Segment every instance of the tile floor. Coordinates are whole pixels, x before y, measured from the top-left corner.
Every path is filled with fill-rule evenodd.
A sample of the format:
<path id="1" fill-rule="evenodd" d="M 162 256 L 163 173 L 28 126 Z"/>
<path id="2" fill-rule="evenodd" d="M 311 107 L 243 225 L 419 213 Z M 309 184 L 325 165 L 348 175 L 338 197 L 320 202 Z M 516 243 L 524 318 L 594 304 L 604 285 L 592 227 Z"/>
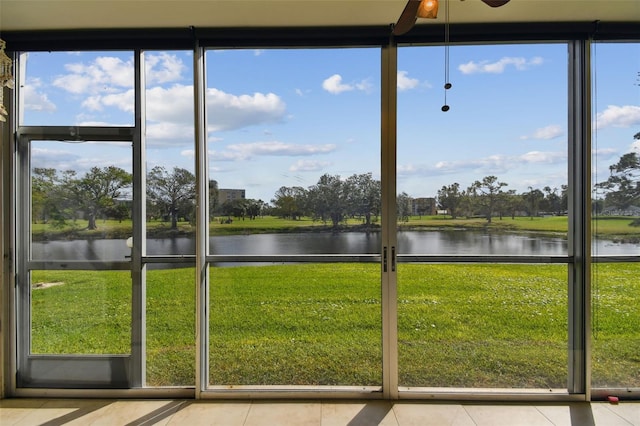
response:
<path id="1" fill-rule="evenodd" d="M 0 425 L 109 425 L 185 425 L 189 426 L 208 425 L 270 426 L 287 425 L 301 426 L 308 425 L 328 426 L 339 425 L 391 425 L 406 426 L 410 425 L 429 426 L 457 425 L 461 426 L 500 425 L 516 426 L 521 425 L 621 426 L 640 425 L 640 401 L 614 404 L 596 402 L 592 403 L 535 403 L 529 404 L 465 403 L 354 401 L 337 402 L 333 401 L 301 401 L 291 402 L 241 401 L 237 402 L 174 400 L 109 400 L 87 399 L 0 399 Z"/>

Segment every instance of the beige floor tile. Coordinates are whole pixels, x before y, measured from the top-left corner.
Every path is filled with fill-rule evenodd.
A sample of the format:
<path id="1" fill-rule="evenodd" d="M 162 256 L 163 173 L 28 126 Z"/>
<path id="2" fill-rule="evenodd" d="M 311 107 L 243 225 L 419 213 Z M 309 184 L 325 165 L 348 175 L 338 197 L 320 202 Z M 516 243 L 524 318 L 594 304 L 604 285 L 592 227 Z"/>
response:
<path id="1" fill-rule="evenodd" d="M 584 402 L 578 402 L 574 403 L 554 404 L 547 404 L 537 405 L 536 408 L 551 422 L 556 426 L 573 426 L 577 425 L 584 426 L 593 425 L 594 421 L 590 403 Z"/>
<path id="2" fill-rule="evenodd" d="M 630 423 L 635 426 L 640 426 L 640 402 L 622 402 L 618 404 L 612 404 L 604 403 L 608 409 L 623 418 Z"/>
<path id="3" fill-rule="evenodd" d="M 177 425 L 186 425 L 193 426 L 208 425 L 243 426 L 251 405 L 249 402 L 228 402 L 200 401 L 187 403 L 177 412 L 171 416 L 165 424 L 170 426 Z"/>
<path id="4" fill-rule="evenodd" d="M 302 402 L 284 403 L 254 402 L 251 406 L 245 424 L 247 426 L 279 426 L 283 425 L 308 426 L 319 426 L 321 423 L 321 403 L 306 403 Z"/>
<path id="5" fill-rule="evenodd" d="M 19 424 L 19 422 L 44 404 L 44 401 L 36 399 L 7 399 L 5 400 L 0 400 L 0 423 L 2 426 Z"/>
<path id="6" fill-rule="evenodd" d="M 483 426 L 539 426 L 550 426 L 554 424 L 533 406 L 513 405 L 466 405 L 462 405 L 477 426 Z"/>
<path id="7" fill-rule="evenodd" d="M 397 419 L 400 426 L 474 426 L 475 424 L 469 415 L 460 404 L 417 403 L 398 403 L 394 405 L 394 410 Z"/>
<path id="8" fill-rule="evenodd" d="M 143 421 L 152 419 L 161 413 L 170 406 L 174 402 L 165 400 L 148 400 L 142 401 L 133 400 L 119 401 L 114 401 L 110 404 L 99 407 L 83 416 L 64 424 L 74 425 L 111 426 L 118 425 L 135 424 Z"/>
<path id="9" fill-rule="evenodd" d="M 75 419 L 79 419 L 92 412 L 110 403 L 109 402 L 97 400 L 81 400 L 59 399 L 53 399 L 51 400 L 44 400 L 42 405 L 36 410 L 32 410 L 18 425 L 22 426 L 47 424 L 52 425 L 61 425 L 66 424 Z"/>
<path id="10" fill-rule="evenodd" d="M 399 426 L 393 411 L 392 404 L 388 402 L 376 401 L 370 401 L 366 402 L 322 403 L 321 426 L 342 426 L 346 425 L 355 426 L 361 425 L 366 426 L 372 425 L 391 426 Z"/>
<path id="11" fill-rule="evenodd" d="M 596 425 L 611 426 L 640 426 L 638 423 L 633 423 L 614 411 L 617 406 L 606 403 L 592 403 L 591 407 Z"/>

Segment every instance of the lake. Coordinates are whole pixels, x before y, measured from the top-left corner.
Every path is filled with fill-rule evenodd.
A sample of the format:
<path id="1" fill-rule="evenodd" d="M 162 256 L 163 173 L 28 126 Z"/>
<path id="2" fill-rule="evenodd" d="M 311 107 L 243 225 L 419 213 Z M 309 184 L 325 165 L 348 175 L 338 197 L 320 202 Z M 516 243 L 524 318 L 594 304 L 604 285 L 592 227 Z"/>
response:
<path id="1" fill-rule="evenodd" d="M 416 255 L 524 255 L 566 255 L 568 250 L 567 240 L 560 238 L 531 236 L 526 234 L 492 233 L 464 230 L 451 231 L 404 231 L 398 233 L 398 253 Z M 251 234 L 247 235 L 215 236 L 210 239 L 212 254 L 227 255 L 241 254 L 248 255 L 335 254 L 375 254 L 380 252 L 380 233 L 345 232 L 338 233 Z M 37 260 L 92 260 L 115 261 L 124 260 L 130 252 L 124 240 L 114 239 L 92 240 L 59 240 L 44 242 L 33 242 L 32 247 L 32 259 Z M 147 239 L 147 255 L 195 255 L 195 238 Z M 640 244 L 618 243 L 607 240 L 595 240 L 592 247 L 593 255 L 640 255 Z"/>

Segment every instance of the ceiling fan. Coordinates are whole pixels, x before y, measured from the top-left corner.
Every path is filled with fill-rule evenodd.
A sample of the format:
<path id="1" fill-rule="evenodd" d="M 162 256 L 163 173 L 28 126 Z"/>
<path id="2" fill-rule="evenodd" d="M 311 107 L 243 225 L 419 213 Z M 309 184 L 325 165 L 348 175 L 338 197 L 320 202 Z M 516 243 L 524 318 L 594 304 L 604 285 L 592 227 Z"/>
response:
<path id="1" fill-rule="evenodd" d="M 401 35 L 406 33 L 412 29 L 418 17 L 435 19 L 437 17 L 438 5 L 438 0 L 408 0 L 408 1 L 403 11 L 393 29 L 393 35 Z M 504 5 L 511 0 L 480 0 L 491 7 L 499 7 Z"/>

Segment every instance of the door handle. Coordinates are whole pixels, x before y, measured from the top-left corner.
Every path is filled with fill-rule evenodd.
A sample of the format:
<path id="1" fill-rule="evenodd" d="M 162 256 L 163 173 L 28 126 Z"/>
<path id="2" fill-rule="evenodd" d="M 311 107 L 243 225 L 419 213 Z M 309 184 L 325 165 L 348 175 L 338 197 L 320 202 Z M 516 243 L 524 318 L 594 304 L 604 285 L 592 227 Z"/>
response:
<path id="1" fill-rule="evenodd" d="M 387 272 L 387 246 L 383 247 L 383 272 Z"/>
<path id="2" fill-rule="evenodd" d="M 392 246 L 391 249 L 391 271 L 394 272 L 396 271 L 396 257 L 395 246 Z"/>

